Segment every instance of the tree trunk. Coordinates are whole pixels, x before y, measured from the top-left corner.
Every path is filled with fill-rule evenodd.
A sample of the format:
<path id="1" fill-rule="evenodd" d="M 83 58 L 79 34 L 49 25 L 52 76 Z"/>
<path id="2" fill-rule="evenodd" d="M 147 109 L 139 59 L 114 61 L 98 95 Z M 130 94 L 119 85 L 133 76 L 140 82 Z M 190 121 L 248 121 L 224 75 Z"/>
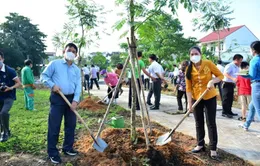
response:
<path id="1" fill-rule="evenodd" d="M 131 71 L 132 75 L 131 76 L 131 81 L 132 93 L 131 114 L 131 140 L 134 141 L 135 141 L 137 137 L 136 132 L 136 118 L 135 120 L 136 114 L 136 87 L 134 85 L 134 80 L 133 74 L 136 74 Z M 129 56 L 132 56 L 131 61 L 131 62 L 134 66 L 135 62 L 134 59 L 135 59 L 133 54 L 132 54 L 134 50 L 130 51 L 130 49 L 133 49 L 133 47 L 136 47 L 134 39 L 135 26 L 133 25 L 134 21 L 135 10 L 134 7 L 134 0 L 130 0 L 130 22 L 131 26 L 130 31 L 130 41 L 131 47 L 129 48 Z"/>
<path id="2" fill-rule="evenodd" d="M 221 54 L 220 41 L 220 33 L 218 29 L 218 59 L 221 60 Z"/>
<path id="3" fill-rule="evenodd" d="M 81 51 L 82 43 L 81 43 L 84 37 L 84 32 L 85 34 L 84 27 L 81 22 L 81 27 L 82 33 L 81 40 L 79 46 L 79 50 L 78 54 L 79 58 L 78 62 L 78 66 L 81 68 L 81 60 L 82 62 Z M 85 79 L 83 71 L 81 70 L 81 78 L 83 78 L 82 80 L 81 95 L 80 100 L 81 102 L 83 99 L 83 94 L 84 96 L 83 92 L 84 80 L 83 80 L 84 78 Z M 91 95 L 89 94 L 88 94 L 89 96 Z"/>

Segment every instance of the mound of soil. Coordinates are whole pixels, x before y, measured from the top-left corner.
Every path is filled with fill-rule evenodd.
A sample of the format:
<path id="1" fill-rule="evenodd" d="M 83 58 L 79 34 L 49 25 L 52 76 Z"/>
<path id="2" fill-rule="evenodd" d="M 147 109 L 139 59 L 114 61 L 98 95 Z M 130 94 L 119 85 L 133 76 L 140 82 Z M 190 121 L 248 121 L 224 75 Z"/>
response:
<path id="1" fill-rule="evenodd" d="M 96 103 L 101 99 L 88 97 L 87 98 L 80 102 L 79 107 L 81 109 L 86 109 L 90 111 L 98 111 L 106 109 L 106 105 L 102 103 Z"/>
<path id="2" fill-rule="evenodd" d="M 148 151 L 146 148 L 144 135 L 142 129 L 138 129 L 138 139 L 137 144 L 131 143 L 130 136 L 130 129 L 112 129 L 110 128 L 103 131 L 101 136 L 109 145 L 105 151 L 101 153 L 92 148 L 92 142 L 93 142 L 89 136 L 82 136 L 76 143 L 76 148 L 84 155 L 79 161 L 78 165 L 97 165 L 101 166 L 116 165 L 153 165 L 187 165 L 191 166 L 200 165 L 204 165 L 201 161 L 197 159 L 193 156 L 189 154 L 185 153 L 184 149 L 183 149 L 175 143 L 171 142 L 166 145 L 162 146 L 156 146 L 155 143 L 158 137 L 163 134 L 163 133 L 158 130 L 153 129 L 153 136 L 150 136 L 151 145 Z"/>

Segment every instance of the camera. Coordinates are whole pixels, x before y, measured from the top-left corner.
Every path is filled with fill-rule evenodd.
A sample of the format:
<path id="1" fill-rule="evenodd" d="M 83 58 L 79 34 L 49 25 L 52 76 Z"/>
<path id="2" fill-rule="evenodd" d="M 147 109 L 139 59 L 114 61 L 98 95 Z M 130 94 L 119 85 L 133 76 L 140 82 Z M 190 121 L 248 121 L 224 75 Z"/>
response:
<path id="1" fill-rule="evenodd" d="M 5 83 L 3 82 L 4 83 L 0 83 L 0 91 L 4 92 L 5 91 L 7 87 Z"/>

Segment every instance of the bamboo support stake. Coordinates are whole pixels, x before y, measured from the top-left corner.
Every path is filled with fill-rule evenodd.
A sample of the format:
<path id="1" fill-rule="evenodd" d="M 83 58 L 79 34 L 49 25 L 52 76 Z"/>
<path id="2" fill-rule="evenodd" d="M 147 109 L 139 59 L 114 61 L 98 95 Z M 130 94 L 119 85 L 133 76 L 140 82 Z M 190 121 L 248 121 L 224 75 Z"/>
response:
<path id="1" fill-rule="evenodd" d="M 141 115 L 142 124 L 144 129 L 144 133 L 146 142 L 147 150 L 149 147 L 149 140 L 147 132 L 147 130 L 144 117 L 144 111 L 143 106 L 141 100 L 139 89 L 139 87 L 136 80 L 137 80 L 137 79 L 134 73 L 135 73 L 135 71 L 134 66 L 132 62 L 133 62 L 133 58 L 134 57 L 130 56 L 130 60 L 131 64 L 130 62 L 131 68 L 131 72 L 133 73 L 132 75 L 134 78 L 134 85 L 136 89 L 138 101 L 140 105 Z M 128 44 L 131 49 L 129 49 L 130 53 L 130 55 L 133 55 L 137 53 L 135 52 L 133 52 L 132 47 L 130 44 L 129 39 L 130 38 L 127 38 L 128 42 Z"/>
<path id="2" fill-rule="evenodd" d="M 148 109 L 145 98 L 144 88 L 143 83 L 141 79 L 141 75 L 139 74 L 139 81 L 141 88 L 141 93 L 143 98 L 144 106 L 145 104 L 146 116 L 147 120 L 150 131 L 150 135 L 152 132 L 152 130 L 150 122 L 150 118 Z M 135 55 L 135 57 L 137 60 L 138 62 L 137 50 Z M 138 73 L 140 73 L 141 73 L 139 64 L 138 66 Z M 135 40 L 136 42 L 136 39 Z"/>
<path id="3" fill-rule="evenodd" d="M 118 93 L 120 82 L 121 82 L 126 69 L 127 64 L 128 65 L 130 59 L 129 55 L 126 60 L 121 73 L 117 84 L 115 88 L 113 89 L 115 89 L 111 99 L 109 103 L 103 118 L 97 133 L 96 138 L 99 137 L 99 136 L 101 133 L 105 122 L 107 118 L 108 114 L 110 110 L 110 108 L 114 99 L 116 95 L 116 93 Z"/>

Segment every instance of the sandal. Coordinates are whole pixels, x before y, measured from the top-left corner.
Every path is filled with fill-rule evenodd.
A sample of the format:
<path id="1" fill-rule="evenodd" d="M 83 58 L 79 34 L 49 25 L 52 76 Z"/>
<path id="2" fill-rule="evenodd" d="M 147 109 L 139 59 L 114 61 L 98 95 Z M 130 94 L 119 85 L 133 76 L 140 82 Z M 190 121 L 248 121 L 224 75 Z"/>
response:
<path id="1" fill-rule="evenodd" d="M 243 118 L 242 116 L 237 119 L 240 121 L 242 121 L 246 118 Z"/>

